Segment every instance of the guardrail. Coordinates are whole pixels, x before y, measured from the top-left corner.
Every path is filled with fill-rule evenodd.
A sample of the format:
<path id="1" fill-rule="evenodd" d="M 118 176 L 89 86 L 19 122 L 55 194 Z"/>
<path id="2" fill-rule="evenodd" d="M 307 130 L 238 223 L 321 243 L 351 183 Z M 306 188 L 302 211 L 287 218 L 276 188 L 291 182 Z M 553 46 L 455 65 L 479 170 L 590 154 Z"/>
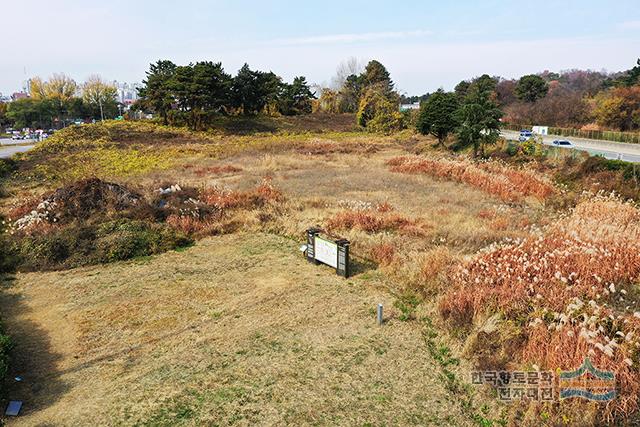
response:
<path id="1" fill-rule="evenodd" d="M 620 142 L 627 143 L 640 144 L 640 133 L 609 131 L 585 130 L 569 128 L 549 127 L 549 135 L 556 135 L 589 139 Z M 532 129 L 532 125 L 503 124 L 503 128 L 508 130 L 519 131 L 523 129 Z"/>

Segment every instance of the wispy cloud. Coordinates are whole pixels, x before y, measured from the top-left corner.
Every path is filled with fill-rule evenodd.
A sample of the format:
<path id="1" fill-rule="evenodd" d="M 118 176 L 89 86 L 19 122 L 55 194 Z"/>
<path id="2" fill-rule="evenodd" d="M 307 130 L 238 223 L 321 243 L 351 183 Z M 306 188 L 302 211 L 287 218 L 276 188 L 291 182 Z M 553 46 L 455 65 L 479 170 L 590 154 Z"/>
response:
<path id="1" fill-rule="evenodd" d="M 621 29 L 625 30 L 629 30 L 640 29 L 640 20 L 634 20 L 632 21 L 628 21 L 622 22 L 617 26 Z"/>
<path id="2" fill-rule="evenodd" d="M 419 30 L 414 31 L 380 32 L 341 34 L 320 35 L 307 37 L 280 39 L 272 40 L 271 43 L 286 45 L 299 45 L 322 44 L 340 44 L 377 41 L 399 39 L 416 38 L 431 35 L 432 31 Z"/>

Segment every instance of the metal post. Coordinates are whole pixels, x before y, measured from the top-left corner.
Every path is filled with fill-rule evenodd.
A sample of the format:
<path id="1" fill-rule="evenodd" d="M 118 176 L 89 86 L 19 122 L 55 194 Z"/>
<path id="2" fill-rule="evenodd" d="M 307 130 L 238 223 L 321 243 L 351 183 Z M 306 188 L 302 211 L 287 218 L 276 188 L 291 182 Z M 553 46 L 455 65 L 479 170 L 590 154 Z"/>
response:
<path id="1" fill-rule="evenodd" d="M 350 242 L 345 239 L 335 241 L 338 247 L 337 260 L 337 266 L 336 270 L 337 274 L 347 279 L 350 275 L 349 260 L 349 250 Z"/>
<path id="2" fill-rule="evenodd" d="M 377 324 L 380 326 L 382 326 L 383 322 L 383 304 L 379 303 L 377 309 Z"/>
<path id="3" fill-rule="evenodd" d="M 307 230 L 307 260 L 315 264 L 320 263 L 315 258 L 315 238 L 320 232 L 320 230 L 316 228 L 311 228 Z"/>

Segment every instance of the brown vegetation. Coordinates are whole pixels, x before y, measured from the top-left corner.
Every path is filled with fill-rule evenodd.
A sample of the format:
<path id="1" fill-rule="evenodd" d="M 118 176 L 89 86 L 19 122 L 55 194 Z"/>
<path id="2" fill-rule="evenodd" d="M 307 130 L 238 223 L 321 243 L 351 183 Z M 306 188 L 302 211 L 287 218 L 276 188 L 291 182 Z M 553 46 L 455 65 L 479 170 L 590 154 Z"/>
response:
<path id="1" fill-rule="evenodd" d="M 393 172 L 420 174 L 427 174 L 441 178 L 451 179 L 471 185 L 500 198 L 505 201 L 510 202 L 520 201 L 525 198 L 531 196 L 543 202 L 556 191 L 552 183 L 539 174 L 523 169 L 515 169 L 506 165 L 495 162 L 473 162 L 467 159 L 452 160 L 446 159 L 431 159 L 423 157 L 410 157 L 406 156 L 390 159 L 387 163 Z"/>
<path id="2" fill-rule="evenodd" d="M 526 337 L 522 347 L 510 350 L 519 357 L 516 362 L 534 364 L 542 369 L 571 368 L 579 366 L 587 355 L 600 368 L 614 371 L 619 382 L 620 395 L 614 400 L 605 404 L 605 417 L 624 418 L 637 411 L 640 380 L 635 372 L 640 361 L 636 340 L 640 332 L 634 284 L 640 276 L 640 212 L 635 206 L 610 197 L 599 196 L 582 202 L 568 215 L 546 229 L 523 240 L 492 246 L 465 265 L 452 277 L 454 286 L 439 304 L 443 317 L 458 326 L 468 327 L 475 318 L 503 312 L 504 319 L 519 322 Z"/>

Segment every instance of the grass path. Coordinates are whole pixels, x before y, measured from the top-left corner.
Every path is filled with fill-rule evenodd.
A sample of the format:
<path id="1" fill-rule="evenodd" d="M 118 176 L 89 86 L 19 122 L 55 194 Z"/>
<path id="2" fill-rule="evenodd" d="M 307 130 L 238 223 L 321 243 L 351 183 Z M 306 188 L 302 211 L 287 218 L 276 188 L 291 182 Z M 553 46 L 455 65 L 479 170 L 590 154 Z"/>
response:
<path id="1" fill-rule="evenodd" d="M 13 374 L 24 376 L 24 381 L 13 385 L 9 396 L 25 400 L 24 414 L 9 425 L 338 425 L 467 425 L 471 424 L 438 375 L 439 370 L 425 345 L 419 323 L 401 322 L 389 308 L 390 321 L 382 328 L 376 326 L 372 310 L 379 301 L 392 308 L 394 298 L 370 280 L 376 274 L 362 274 L 347 281 L 336 276 L 331 269 L 310 265 L 298 254 L 296 243 L 273 235 L 240 234 L 206 239 L 188 250 L 130 262 L 59 272 L 21 274 L 5 286 L 0 301 L 9 331 L 18 331 L 16 354 L 22 355 L 13 366 Z"/>

